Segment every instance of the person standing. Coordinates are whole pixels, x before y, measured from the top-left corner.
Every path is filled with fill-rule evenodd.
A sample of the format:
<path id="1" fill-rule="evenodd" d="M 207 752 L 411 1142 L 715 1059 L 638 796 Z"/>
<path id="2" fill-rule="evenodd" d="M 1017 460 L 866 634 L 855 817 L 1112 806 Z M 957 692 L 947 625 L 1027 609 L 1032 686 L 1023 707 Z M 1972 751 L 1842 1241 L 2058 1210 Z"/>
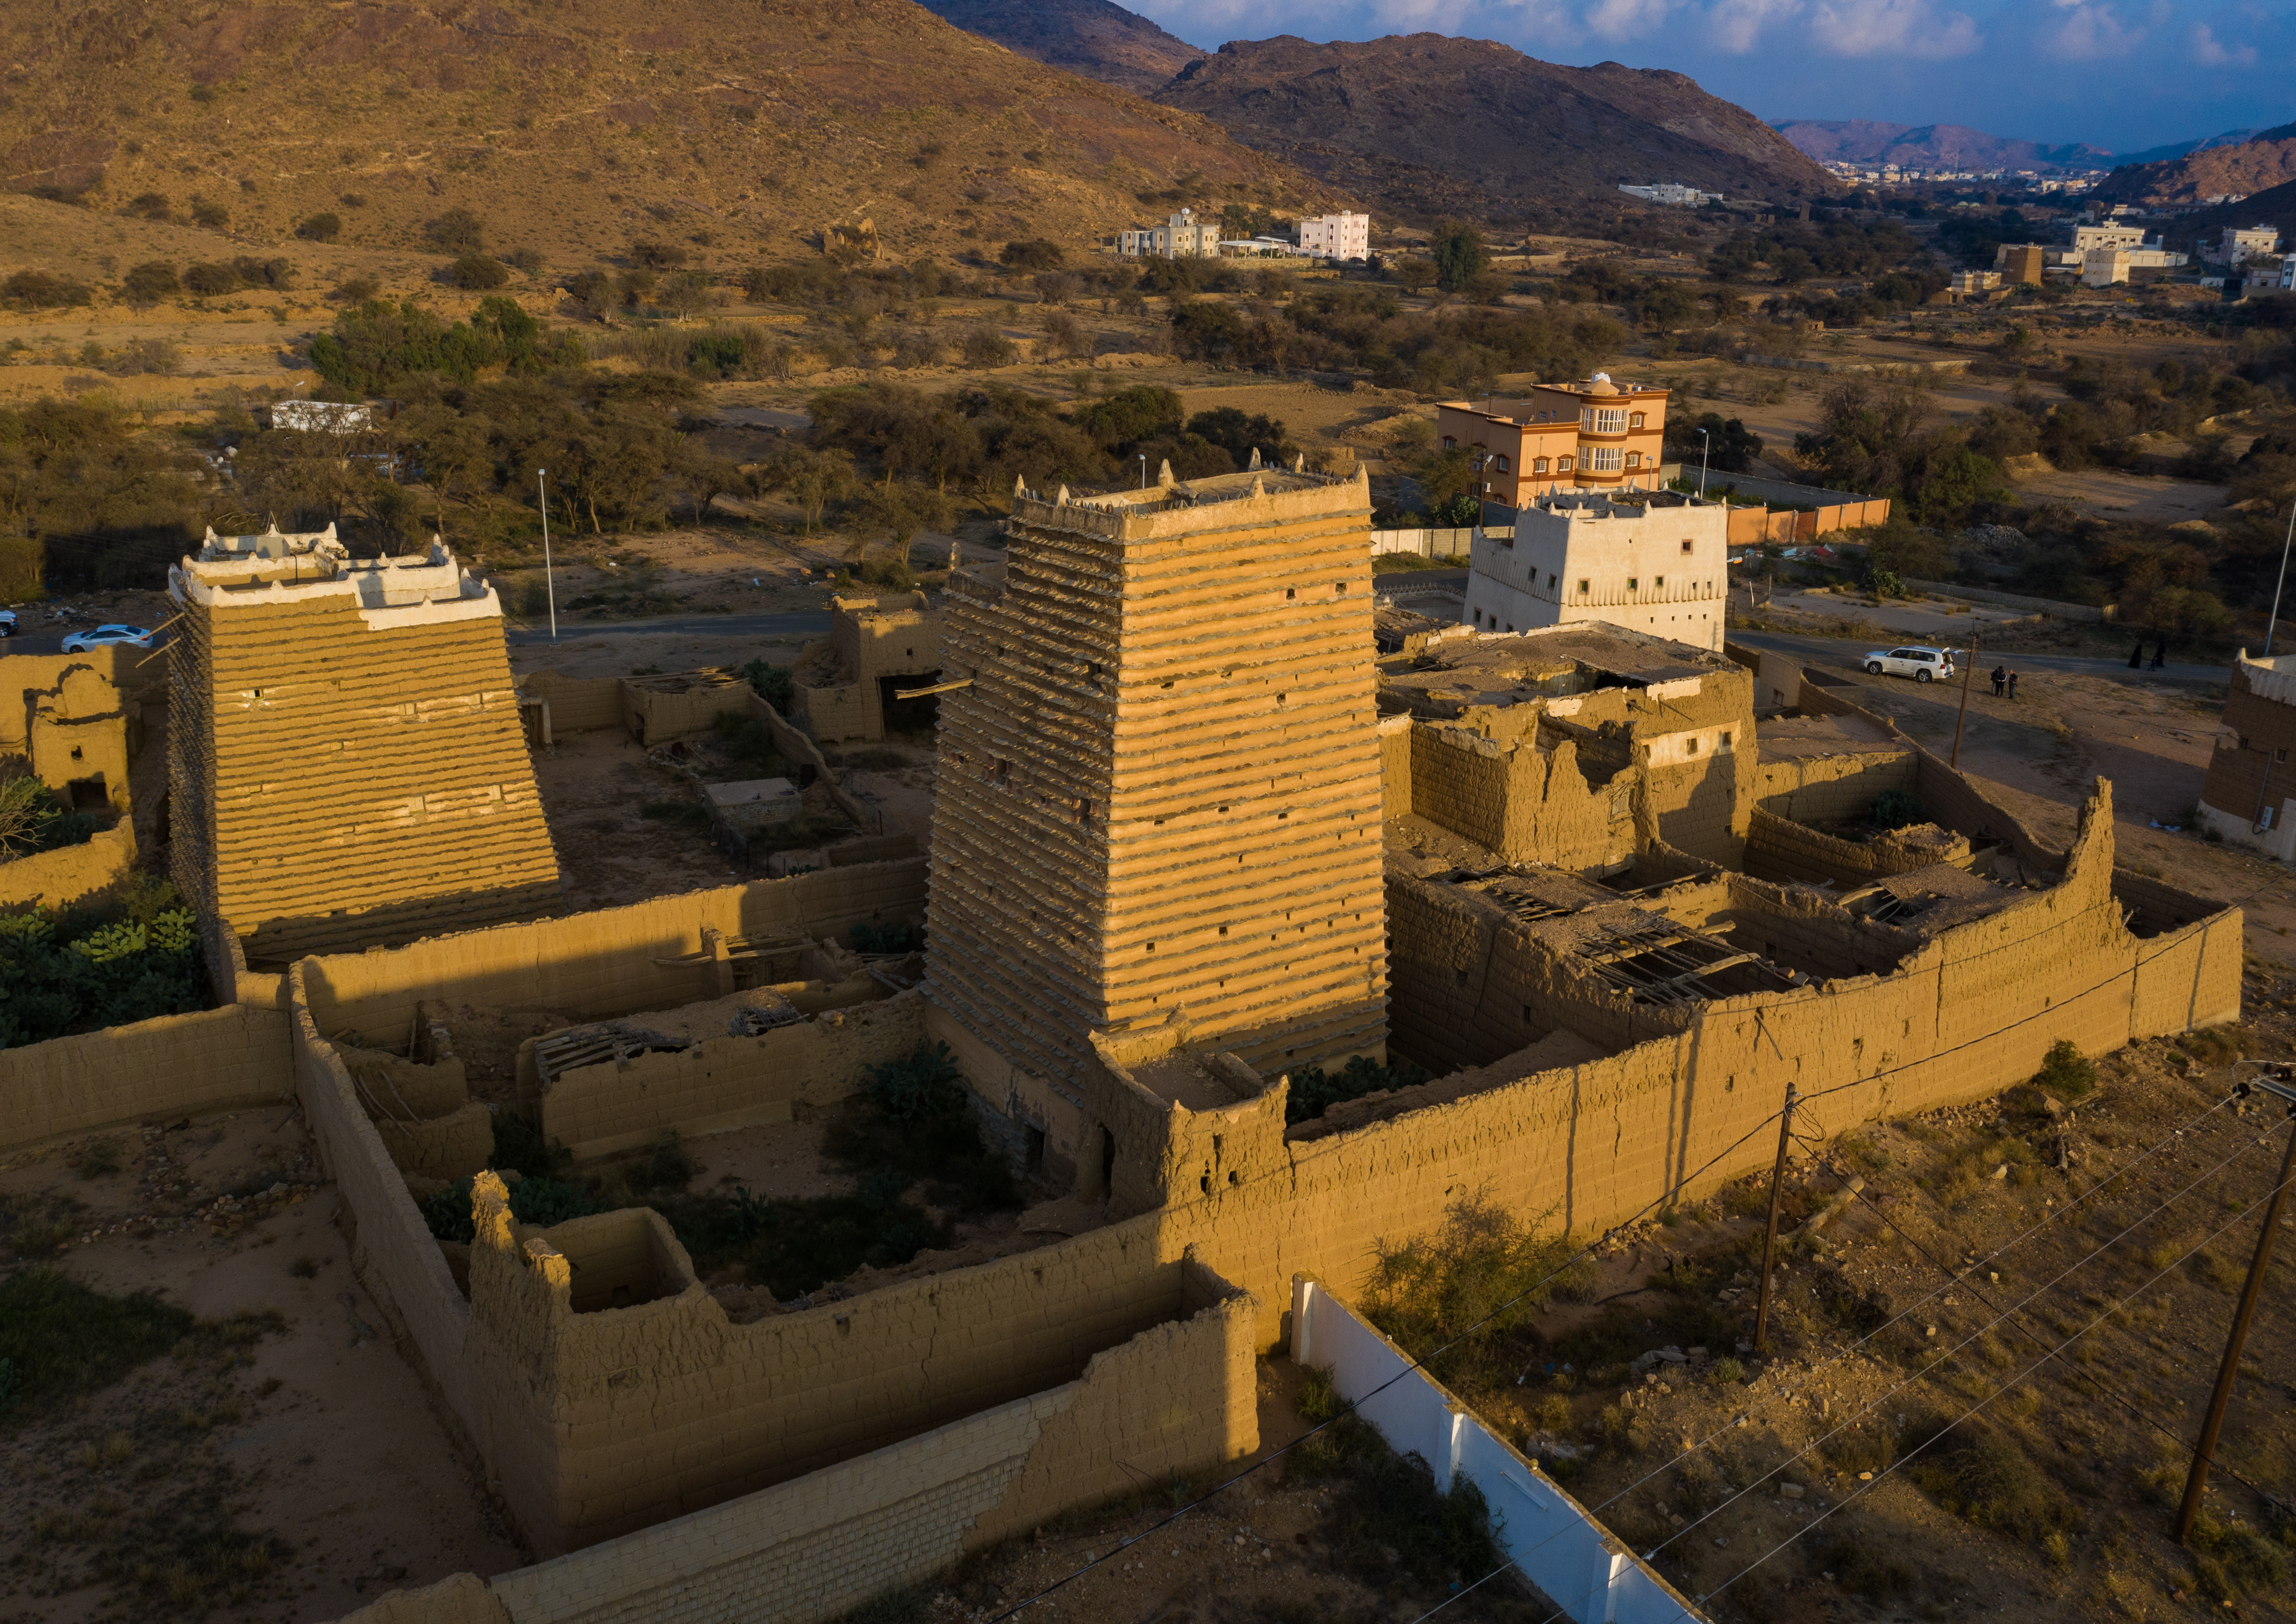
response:
<path id="1" fill-rule="evenodd" d="M 2002 698 L 2008 675 L 2005 666 L 1997 665 L 1990 676 L 1994 697 Z"/>
<path id="2" fill-rule="evenodd" d="M 2144 660 L 2144 642 L 2141 636 L 2137 640 L 2128 662 L 2129 669 L 2142 669 Z"/>
<path id="3" fill-rule="evenodd" d="M 2018 675 L 2013 669 L 2007 672 L 2006 685 L 2006 697 L 2012 702 L 2015 701 Z"/>
<path id="4" fill-rule="evenodd" d="M 2164 667 L 2167 646 L 2166 637 L 2162 636 L 2160 640 L 2149 668 L 2161 671 Z"/>

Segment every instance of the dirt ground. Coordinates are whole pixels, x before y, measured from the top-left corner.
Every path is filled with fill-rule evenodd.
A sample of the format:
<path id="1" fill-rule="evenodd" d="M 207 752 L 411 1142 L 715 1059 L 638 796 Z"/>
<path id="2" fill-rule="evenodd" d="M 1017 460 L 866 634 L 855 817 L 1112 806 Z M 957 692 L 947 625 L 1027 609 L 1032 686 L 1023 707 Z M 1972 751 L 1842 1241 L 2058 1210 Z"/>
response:
<path id="1" fill-rule="evenodd" d="M 692 799 L 684 781 L 648 761 L 645 751 L 617 727 L 567 734 L 531 756 L 559 863 L 567 909 L 578 912 L 735 882 L 740 877 L 704 824 L 673 816 L 647 816 L 647 807 L 674 808 Z"/>
<path id="2" fill-rule="evenodd" d="M 215 1354 L 193 1337 L 103 1391 L 0 1420 L 0 1617 L 68 1624 L 85 1620 L 203 1617 L 220 1621 L 328 1620 L 357 1608 L 386 1588 L 423 1584 L 457 1571 L 500 1572 L 527 1558 L 453 1448 L 416 1374 L 382 1332 L 382 1316 L 351 1275 L 334 1189 L 317 1176 L 313 1148 L 295 1112 L 283 1107 L 208 1117 L 101 1136 L 109 1154 L 91 1161 L 85 1140 L 0 1162 L 0 1206 L 17 1260 L 29 1254 L 102 1292 L 152 1292 L 213 1326 L 241 1321 L 251 1334 Z M 268 1560 L 237 1580 L 244 1594 L 198 1583 L 201 1547 L 223 1526 L 267 1549 Z M 82 1176 L 109 1160 L 119 1170 Z"/>

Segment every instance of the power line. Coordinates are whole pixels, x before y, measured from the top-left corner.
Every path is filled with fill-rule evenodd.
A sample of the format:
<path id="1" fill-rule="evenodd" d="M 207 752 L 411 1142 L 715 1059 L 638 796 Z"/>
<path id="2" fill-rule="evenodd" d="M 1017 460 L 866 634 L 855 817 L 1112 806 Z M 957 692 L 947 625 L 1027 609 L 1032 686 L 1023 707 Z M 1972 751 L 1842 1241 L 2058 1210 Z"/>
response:
<path id="1" fill-rule="evenodd" d="M 996 1616 L 989 1624 L 1000 1624 L 1114 1557 L 1115 1554 L 1160 1531 L 1359 1409 L 1363 1404 L 1416 1372 L 1562 1275 L 1611 1237 L 1671 1198 L 1672 1187 L 1618 1224 L 1576 1251 L 1549 1273 L 1424 1356 L 1413 1358 L 1403 1369 L 1360 1398 L 1348 1402 L 1342 1411 L 1276 1449 L 1135 1536 L 1119 1542 L 1108 1556 L 1096 1557 Z M 1734 1152 L 1749 1139 L 1764 1129 L 1782 1113 L 1775 1111 L 1679 1183 L 1687 1184 Z"/>
<path id="2" fill-rule="evenodd" d="M 2066 1349 L 2169 1275 L 2249 1215 L 2245 1211 L 2236 1214 L 2177 1259 L 2078 1330 L 1961 1415 L 1946 1429 L 1946 1432 L 1967 1421 Z M 1702 1603 L 1716 1596 L 1782 1550 L 1803 1538 L 1826 1519 L 1871 1491 L 1907 1460 L 1923 1451 L 1917 1449 L 1876 1473 L 1870 1481 L 1851 1493 L 1841 1505 L 1828 1507 L 1809 1523 L 1700 1597 Z M 2283 1186 L 2278 1181 L 2272 1187 L 2276 1192 Z"/>
<path id="3" fill-rule="evenodd" d="M 1795 1451 L 1734 1494 L 1677 1530 L 1658 1545 L 1644 1554 L 1644 1560 L 1647 1562 L 1656 1557 L 1659 1553 L 1742 1498 L 1761 1484 L 1775 1475 L 1794 1461 L 1833 1438 L 1870 1414 L 1883 1400 L 1895 1395 L 1948 1361 L 1999 1323 L 2005 1314 L 1999 1316 L 1980 1326 L 1960 1342 L 1890 1388 L 1878 1398 L 1866 1406 L 1854 1416 L 1845 1420 L 1824 1434 Z M 2254 1147 L 2251 1144 L 2243 1146 L 2218 1162 L 2215 1167 L 2209 1169 L 2167 1201 L 2159 1203 L 2104 1243 L 2065 1268 L 2049 1281 L 2036 1288 L 2018 1307 L 2024 1307 L 2070 1275 L 2109 1250 L 2144 1223 L 2163 1211 L 2176 1201 L 2189 1193 L 2208 1178 Z M 1669 1469 L 1677 1464 L 1710 1444 L 1726 1431 L 1734 1429 L 1736 1423 L 1734 1418 L 1731 1423 L 1711 1433 L 1691 1449 L 1685 1451 L 1669 1461 L 1660 1471 Z M 1618 1500 L 1649 1480 L 1657 1472 L 1652 1472 L 1606 1499 L 1592 1510 L 1600 1510 L 1615 1504 Z M 1591 1587 L 1571 1602 L 1557 1608 L 1556 1612 L 1548 1615 L 1542 1624 L 1553 1624 L 1554 1620 L 1560 1617 L 1578 1602 L 1586 1600 L 1595 1593 Z M 1512 1558 L 1507 1562 L 1474 1582 L 1479 1585 L 1510 1566 L 1516 1566 L 1522 1558 Z M 1451 1601 L 1474 1587 L 1470 1586 L 1458 1592 L 1422 1616 L 1423 1619 L 1440 1611 Z M 1534 1554 L 1558 1537 L 1562 1530 L 1558 1530 L 1556 1534 L 1553 1534 L 1524 1554 L 1525 1557 Z M 2222 1109 L 2221 1104 L 2212 1109 Z M 1600 1583 L 1608 1583 L 1605 1579 Z M 2225 1227 L 2231 1227 L 2229 1223 Z M 2148 1288 L 2152 1282 L 2147 1282 Z M 2172 1134 L 2169 1137 L 2177 1136 Z M 2204 1240 L 2202 1245 L 2208 1243 Z"/>

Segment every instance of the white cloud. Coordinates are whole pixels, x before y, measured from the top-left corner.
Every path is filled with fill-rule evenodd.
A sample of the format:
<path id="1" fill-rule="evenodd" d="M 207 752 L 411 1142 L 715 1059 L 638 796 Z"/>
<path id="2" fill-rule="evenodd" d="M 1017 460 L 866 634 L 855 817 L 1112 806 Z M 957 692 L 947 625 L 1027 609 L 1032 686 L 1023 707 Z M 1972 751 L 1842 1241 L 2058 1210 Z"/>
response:
<path id="1" fill-rule="evenodd" d="M 1933 60 L 1964 56 L 1977 50 L 1983 41 L 1973 19 L 1963 12 L 1934 12 L 1926 0 L 1819 0 L 1810 12 L 1811 33 L 1821 46 L 1839 55 L 1858 57 L 1892 54 Z"/>
<path id="2" fill-rule="evenodd" d="M 1764 30 L 1774 21 L 1786 21 L 1802 13 L 1802 0 L 1720 0 L 1709 12 L 1709 37 L 1717 49 L 1731 54 L 1745 54 L 1752 51 Z"/>
<path id="3" fill-rule="evenodd" d="M 1593 35 L 1609 41 L 1647 38 L 1664 24 L 1668 12 L 1671 9 L 1671 0 L 1596 0 L 1586 13 L 1585 25 Z"/>
<path id="4" fill-rule="evenodd" d="M 2244 67 L 2255 65 L 2259 53 L 2251 44 L 2227 47 L 2218 41 L 2210 27 L 2206 22 L 2195 23 L 2192 32 L 2193 58 L 2202 65 L 2212 67 Z"/>
<path id="5" fill-rule="evenodd" d="M 2054 0 L 2065 17 L 2054 29 L 2043 31 L 2043 45 L 2054 56 L 2079 61 L 2092 61 L 2129 54 L 2146 34 L 2144 28 L 2124 23 L 2111 5 L 2082 0 Z"/>

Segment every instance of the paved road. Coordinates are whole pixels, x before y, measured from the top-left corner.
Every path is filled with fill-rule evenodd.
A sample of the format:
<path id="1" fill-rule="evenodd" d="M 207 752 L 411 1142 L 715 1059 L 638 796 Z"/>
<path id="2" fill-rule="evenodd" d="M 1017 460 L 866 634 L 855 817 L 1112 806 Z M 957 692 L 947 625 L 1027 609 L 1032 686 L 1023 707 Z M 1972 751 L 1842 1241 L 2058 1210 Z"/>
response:
<path id="1" fill-rule="evenodd" d="M 75 630 L 87 627 L 60 625 L 50 628 L 27 630 L 17 636 L 0 640 L 0 654 L 51 655 L 61 653 L 62 639 Z M 154 639 L 152 652 L 165 646 L 171 634 L 162 631 Z"/>
<path id="2" fill-rule="evenodd" d="M 2124 657 L 2119 659 L 2024 653 L 1997 655 L 1980 650 L 1976 679 L 1982 681 L 1997 662 L 2015 668 L 2029 685 L 2035 672 L 2050 672 L 2112 678 L 2221 683 L 2229 679 L 2228 665 L 2169 662 L 2160 670 L 2132 671 Z M 1752 648 L 1788 653 L 1822 665 L 1856 667 L 1859 656 L 1875 645 L 1850 640 L 1756 632 L 1734 628 L 1727 633 L 1729 641 Z"/>
<path id="3" fill-rule="evenodd" d="M 630 635 L 716 636 L 728 637 L 753 637 L 761 642 L 784 642 L 827 635 L 831 629 L 831 615 L 826 611 L 736 615 L 715 615 L 658 618 L 629 621 L 574 624 L 562 621 L 558 633 L 559 642 L 601 636 Z M 546 625 L 506 627 L 506 640 L 512 644 L 548 644 L 552 640 Z"/>

